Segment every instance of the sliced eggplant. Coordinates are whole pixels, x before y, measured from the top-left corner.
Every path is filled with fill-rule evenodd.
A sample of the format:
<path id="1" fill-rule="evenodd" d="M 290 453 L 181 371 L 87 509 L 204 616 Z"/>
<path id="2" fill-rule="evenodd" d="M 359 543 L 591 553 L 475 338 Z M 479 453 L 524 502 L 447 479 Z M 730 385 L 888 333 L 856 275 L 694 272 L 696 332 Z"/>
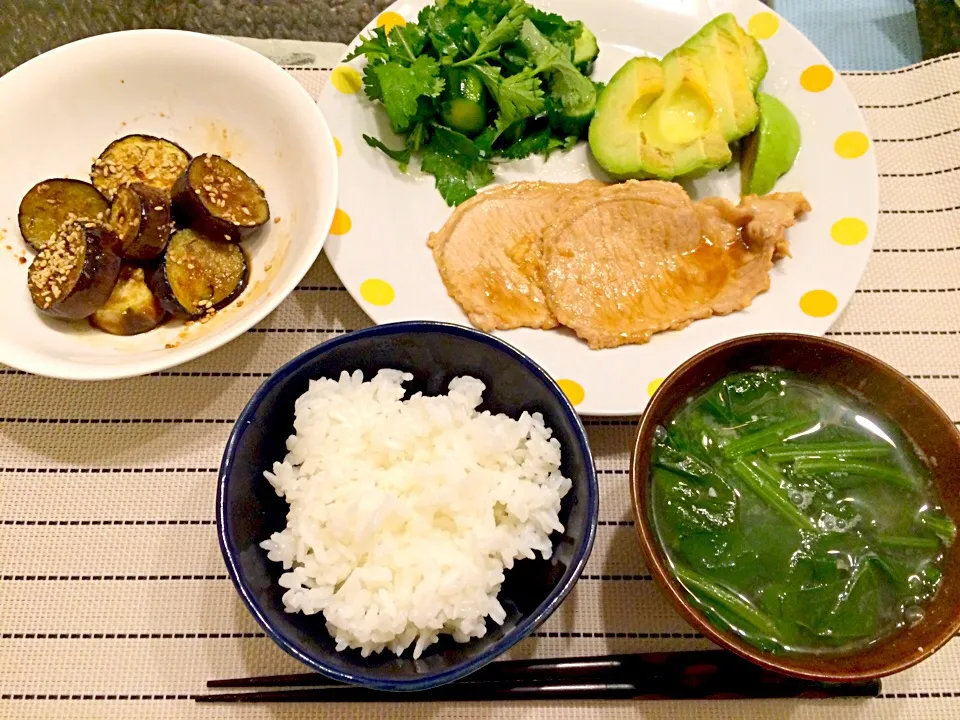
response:
<path id="1" fill-rule="evenodd" d="M 177 231 L 171 238 L 163 259 L 151 275 L 149 282 L 151 288 L 165 309 L 173 315 L 191 317 L 201 317 L 224 307 L 234 300 L 243 290 L 248 280 L 248 265 L 243 251 L 238 245 L 214 240 L 192 229 Z"/>
<path id="2" fill-rule="evenodd" d="M 252 178 L 231 162 L 217 155 L 204 154 L 193 159 L 175 184 L 172 192 L 175 219 L 180 226 L 193 228 L 213 239 L 237 242 L 267 222 L 270 216 L 269 207 L 263 190 Z"/>
<path id="3" fill-rule="evenodd" d="M 65 222 L 72 219 L 81 219 L 93 221 L 103 220 L 109 208 L 109 203 L 93 185 L 79 180 L 55 178 L 42 181 L 30 189 L 23 198 L 19 207 L 18 217 L 19 229 L 25 241 L 35 249 L 39 250 L 56 235 Z"/>
<path id="4" fill-rule="evenodd" d="M 128 135 L 111 143 L 94 162 L 91 171 L 91 178 L 94 186 L 109 200 L 114 200 L 120 188 L 137 183 L 141 183 L 157 189 L 167 194 L 190 161 L 190 155 L 178 145 L 168 140 L 146 135 Z"/>
<path id="5" fill-rule="evenodd" d="M 105 303 L 115 285 L 122 263 L 117 252 L 119 243 L 111 229 L 93 222 L 71 221 L 65 224 L 39 252 L 28 269 L 28 286 L 34 303 L 40 311 L 53 316 L 66 319 L 81 319 L 89 316 Z"/>
<path id="6" fill-rule="evenodd" d="M 121 268 L 117 281 L 110 295 L 103 306 L 96 310 L 89 318 L 92 325 L 110 334 L 126 336 L 139 334 L 150 330 L 162 323 L 167 314 L 147 284 L 144 268 L 125 264 Z"/>
<path id="7" fill-rule="evenodd" d="M 119 189 L 110 209 L 110 224 L 120 239 L 122 256 L 129 259 L 142 261 L 151 260 L 159 256 L 165 248 L 173 229 L 171 214 L 171 205 L 168 195 L 162 191 L 139 182 Z"/>

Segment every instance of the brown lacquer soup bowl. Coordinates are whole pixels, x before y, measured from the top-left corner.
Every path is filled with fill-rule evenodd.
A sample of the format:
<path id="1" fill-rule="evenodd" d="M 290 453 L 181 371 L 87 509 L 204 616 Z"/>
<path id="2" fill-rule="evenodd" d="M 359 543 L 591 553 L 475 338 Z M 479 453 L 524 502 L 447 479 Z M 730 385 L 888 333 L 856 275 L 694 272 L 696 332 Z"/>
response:
<path id="1" fill-rule="evenodd" d="M 945 551 L 939 566 L 943 576 L 935 595 L 923 607 L 922 619 L 853 651 L 799 652 L 761 650 L 735 633 L 714 625 L 675 575 L 653 521 L 652 489 L 654 441 L 658 427 L 664 427 L 695 397 L 731 373 L 766 367 L 781 368 L 852 395 L 864 409 L 899 428 L 928 472 L 939 495 L 943 511 L 954 519 L 960 518 L 960 434 L 951 419 L 923 390 L 894 368 L 854 348 L 818 337 L 783 334 L 765 334 L 739 338 L 713 346 L 685 362 L 664 381 L 649 403 L 638 427 L 631 468 L 631 488 L 636 526 L 643 553 L 654 578 L 682 617 L 715 643 L 766 668 L 792 676 L 830 682 L 864 681 L 901 671 L 932 655 L 960 631 L 960 543 L 954 542 Z"/>

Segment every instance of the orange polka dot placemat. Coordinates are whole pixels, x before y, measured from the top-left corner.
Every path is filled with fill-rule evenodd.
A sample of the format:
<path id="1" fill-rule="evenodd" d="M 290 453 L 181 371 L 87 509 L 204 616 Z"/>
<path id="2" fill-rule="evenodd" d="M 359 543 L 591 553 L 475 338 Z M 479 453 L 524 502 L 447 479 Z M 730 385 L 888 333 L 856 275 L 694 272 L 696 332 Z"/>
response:
<path id="1" fill-rule="evenodd" d="M 0 718 L 137 718 L 163 720 L 194 718 L 363 719 L 386 718 L 729 718 L 760 717 L 946 720 L 960 717 L 960 639 L 916 668 L 885 680 L 882 698 L 875 700 L 662 703 L 382 704 L 369 705 L 197 706 L 190 699 L 210 678 L 294 672 L 303 669 L 268 640 L 241 603 L 226 575 L 217 542 L 214 512 L 216 473 L 227 434 L 246 400 L 273 370 L 295 355 L 327 339 L 370 324 L 323 257 L 289 298 L 265 321 L 224 348 L 187 365 L 145 377 L 115 382 L 68 383 L 0 369 Z M 873 255 L 859 288 L 828 334 L 896 365 L 934 396 L 951 416 L 960 421 L 960 54 L 889 73 L 851 73 L 844 76 L 865 114 L 873 138 L 838 139 L 836 152 L 861 153 L 864 141 L 874 144 L 880 172 L 881 206 Z M 564 656 L 705 648 L 709 644 L 673 613 L 640 560 L 629 501 L 627 467 L 636 418 L 585 419 L 600 475 L 601 519 L 592 558 L 573 593 L 551 619 L 513 652 L 513 657 Z M 333 46 L 310 67 L 289 70 L 316 97 L 343 47 Z M 830 236 L 845 246 L 862 242 L 869 231 L 863 219 L 852 217 L 834 223 Z M 833 313 L 833 298 L 812 292 L 802 300 L 811 313 Z M 802 79 L 814 91 L 835 80 L 825 69 L 812 67 Z M 374 282 L 366 289 L 371 303 L 390 302 L 392 289 Z M 339 215 L 332 232 L 348 233 L 351 219 Z M 564 389 L 574 397 L 584 389 L 571 381 Z M 646 390 L 653 392 L 662 378 L 652 378 Z"/>

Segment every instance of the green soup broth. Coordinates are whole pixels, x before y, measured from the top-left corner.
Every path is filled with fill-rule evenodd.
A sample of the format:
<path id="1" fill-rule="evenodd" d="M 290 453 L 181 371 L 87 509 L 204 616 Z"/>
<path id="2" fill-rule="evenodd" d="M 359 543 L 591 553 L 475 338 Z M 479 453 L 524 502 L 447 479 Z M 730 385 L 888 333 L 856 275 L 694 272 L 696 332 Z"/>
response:
<path id="1" fill-rule="evenodd" d="M 651 518 L 672 569 L 697 605 L 717 627 L 734 632 L 756 647 L 776 652 L 846 652 L 859 649 L 922 619 L 924 606 L 937 591 L 941 578 L 939 565 L 956 532 L 954 522 L 944 512 L 929 473 L 901 431 L 850 396 L 831 387 L 779 369 L 760 369 L 728 376 L 691 401 L 664 427 L 658 427 L 653 455 Z"/>

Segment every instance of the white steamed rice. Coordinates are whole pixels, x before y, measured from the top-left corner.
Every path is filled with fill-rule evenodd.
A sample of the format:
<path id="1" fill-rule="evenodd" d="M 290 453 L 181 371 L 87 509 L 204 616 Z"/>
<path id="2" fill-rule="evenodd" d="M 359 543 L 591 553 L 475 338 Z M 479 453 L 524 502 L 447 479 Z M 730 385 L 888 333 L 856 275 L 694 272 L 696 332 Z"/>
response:
<path id="1" fill-rule="evenodd" d="M 558 518 L 561 501 L 572 485 L 560 472 L 561 447 L 539 413 L 523 413 L 519 419 L 477 411 L 485 385 L 471 376 L 452 379 L 447 396 L 425 397 L 418 393 L 404 402 L 402 384 L 413 375 L 382 369 L 371 382 L 363 382 L 362 372 L 342 373 L 339 380 L 316 379 L 295 403 L 295 434 L 287 439 L 288 456 L 265 475 L 290 506 L 286 528 L 261 544 L 271 560 L 282 563 L 283 604 L 288 612 L 322 613 L 339 650 L 358 647 L 365 656 L 388 648 L 398 655 L 415 642 L 414 658 L 446 633 L 461 643 L 484 635 L 487 616 L 500 625 L 506 616 L 497 598 L 505 572 L 518 558 L 551 557 L 550 532 L 564 530 Z"/>

